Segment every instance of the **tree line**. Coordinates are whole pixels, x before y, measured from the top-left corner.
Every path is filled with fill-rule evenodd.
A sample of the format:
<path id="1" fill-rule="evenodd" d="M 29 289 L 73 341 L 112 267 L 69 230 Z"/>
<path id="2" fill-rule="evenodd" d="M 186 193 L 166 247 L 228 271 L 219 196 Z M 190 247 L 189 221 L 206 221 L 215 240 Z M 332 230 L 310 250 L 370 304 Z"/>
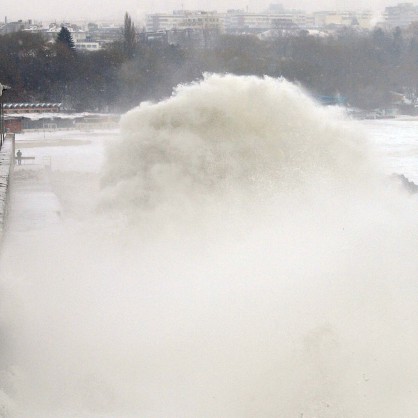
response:
<path id="1" fill-rule="evenodd" d="M 85 52 L 76 51 L 67 33 L 61 34 L 54 43 L 47 42 L 41 35 L 21 32 L 0 36 L 0 81 L 13 87 L 4 99 L 11 102 L 63 102 L 67 107 L 80 111 L 124 111 L 146 100 L 157 100 L 169 96 L 176 85 L 191 82 L 201 78 L 204 72 L 229 73 L 244 75 L 283 77 L 299 84 L 315 95 L 344 95 L 352 106 L 368 109 L 385 106 L 390 102 L 394 92 L 404 94 L 414 100 L 418 95 L 418 24 L 411 25 L 407 30 L 397 28 L 389 33 L 377 28 L 367 33 L 360 33 L 348 28 L 332 36 L 323 37 L 311 36 L 305 31 L 264 40 L 251 36 L 220 35 L 215 45 L 208 49 L 190 45 L 186 47 L 171 45 L 163 41 L 139 41 L 131 18 L 126 14 L 120 41 L 108 45 L 101 50 Z"/>

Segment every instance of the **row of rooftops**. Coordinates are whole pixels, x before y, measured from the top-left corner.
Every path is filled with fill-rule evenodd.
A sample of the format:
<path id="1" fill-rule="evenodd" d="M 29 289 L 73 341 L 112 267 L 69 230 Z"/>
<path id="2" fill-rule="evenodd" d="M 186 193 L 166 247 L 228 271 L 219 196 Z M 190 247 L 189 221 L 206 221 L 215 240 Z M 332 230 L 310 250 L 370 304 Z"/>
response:
<path id="1" fill-rule="evenodd" d="M 51 108 L 55 108 L 59 109 L 62 107 L 62 103 L 4 103 L 3 106 L 4 109 L 38 109 Z"/>
<path id="2" fill-rule="evenodd" d="M 325 10 L 313 12 L 306 12 L 302 10 L 288 9 L 284 8 L 282 4 L 276 3 L 270 4 L 269 9 L 259 12 L 237 9 L 231 9 L 224 12 L 219 12 L 215 10 L 175 10 L 171 13 L 147 13 L 145 21 L 140 23 L 145 25 L 147 31 L 153 32 L 157 29 L 151 26 L 151 21 L 161 19 L 204 19 L 206 23 L 216 20 L 227 27 L 231 18 L 248 18 L 261 17 L 265 18 L 269 16 L 273 18 L 285 17 L 289 19 L 306 19 L 314 21 L 316 25 L 322 26 L 328 22 L 322 20 L 327 16 L 332 20 L 339 16 L 344 17 L 356 17 L 360 19 L 384 22 L 392 22 L 399 23 L 403 18 L 411 20 L 418 19 L 418 7 L 408 1 L 394 6 L 386 7 L 384 12 L 377 12 L 370 10 Z M 31 32 L 43 33 L 47 35 L 56 35 L 64 25 L 73 36 L 74 41 L 87 39 L 95 41 L 100 39 L 94 39 L 98 36 L 106 35 L 110 36 L 109 40 L 114 40 L 109 31 L 121 34 L 122 24 L 108 24 L 100 25 L 96 23 L 78 24 L 67 22 L 58 23 L 53 21 L 46 26 L 33 20 L 13 22 L 7 22 L 7 17 L 4 24 L 0 23 L 0 33 L 9 33 L 20 30 Z"/>
<path id="3" fill-rule="evenodd" d="M 5 115 L 9 115 L 20 114 L 24 115 L 35 114 L 43 114 L 45 113 L 60 114 L 61 110 L 63 110 L 63 106 L 62 103 L 3 103 L 3 111 Z"/>

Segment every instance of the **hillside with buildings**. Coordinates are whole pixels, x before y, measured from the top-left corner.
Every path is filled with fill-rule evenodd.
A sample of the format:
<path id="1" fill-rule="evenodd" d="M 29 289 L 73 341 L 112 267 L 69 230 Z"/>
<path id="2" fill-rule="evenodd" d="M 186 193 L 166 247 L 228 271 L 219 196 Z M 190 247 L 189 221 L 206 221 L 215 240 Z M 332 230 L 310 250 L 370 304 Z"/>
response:
<path id="1" fill-rule="evenodd" d="M 199 79 L 204 72 L 215 72 L 277 77 L 283 77 L 300 84 L 317 97 L 344 97 L 344 103 L 363 109 L 399 109 L 403 112 L 415 113 L 418 85 L 418 7 L 410 3 L 403 3 L 396 6 L 388 7 L 379 14 L 366 11 L 328 11 L 309 13 L 298 10 L 286 10 L 277 3 L 261 13 L 251 13 L 241 10 L 230 10 L 226 12 L 177 10 L 171 13 L 148 14 L 144 21 L 130 27 L 132 35 L 127 34 L 126 22 L 79 22 L 43 23 L 31 21 L 7 22 L 0 26 L 0 72 L 4 82 L 13 87 L 6 97 L 12 103 L 61 103 L 63 109 L 78 111 L 107 112 L 121 112 L 145 100 L 157 100 L 169 95 L 177 84 Z M 68 28 L 76 48 L 70 51 L 56 41 L 62 27 Z"/>
<path id="2" fill-rule="evenodd" d="M 418 21 L 418 7 L 411 3 L 401 3 L 396 6 L 387 7 L 380 12 L 368 10 L 327 10 L 308 13 L 302 10 L 288 10 L 279 4 L 271 4 L 268 9 L 256 13 L 243 10 L 229 10 L 225 12 L 197 10 L 176 10 L 170 13 L 150 13 L 146 15 L 144 20 L 137 23 L 138 32 L 142 37 L 153 38 L 159 38 L 163 32 L 172 42 L 176 42 L 176 34 L 185 32 L 197 39 L 204 32 L 207 34 L 213 32 L 220 34 L 254 34 L 258 35 L 271 31 L 273 35 L 278 32 L 295 33 L 302 30 L 329 34 L 347 27 L 360 31 L 366 31 L 378 28 L 389 30 L 399 27 L 406 28 L 412 23 Z M 46 41 L 53 41 L 63 24 L 70 30 L 77 48 L 81 50 L 97 50 L 113 42 L 120 40 L 123 25 L 119 22 L 85 22 L 81 23 L 61 22 L 37 22 L 32 20 L 9 22 L 6 17 L 4 23 L 0 23 L 0 35 L 22 31 L 41 35 Z"/>
<path id="3" fill-rule="evenodd" d="M 162 13 L 148 14 L 146 18 L 144 32 L 152 36 L 156 33 L 163 32 L 173 36 L 172 32 L 193 31 L 207 32 L 214 31 L 224 34 L 246 35 L 253 34 L 260 36 L 279 36 L 285 34 L 296 34 L 301 31 L 305 31 L 309 33 L 324 36 L 330 35 L 347 28 L 360 32 L 366 32 L 379 28 L 390 31 L 397 27 L 406 28 L 418 20 L 418 7 L 411 3 L 401 3 L 396 6 L 388 7 L 380 12 L 368 10 L 327 10 L 308 13 L 301 10 L 287 10 L 279 4 L 271 4 L 268 9 L 258 13 L 241 10 L 229 10 L 225 13 L 220 13 L 216 11 L 199 11 L 177 10 L 170 13 Z"/>

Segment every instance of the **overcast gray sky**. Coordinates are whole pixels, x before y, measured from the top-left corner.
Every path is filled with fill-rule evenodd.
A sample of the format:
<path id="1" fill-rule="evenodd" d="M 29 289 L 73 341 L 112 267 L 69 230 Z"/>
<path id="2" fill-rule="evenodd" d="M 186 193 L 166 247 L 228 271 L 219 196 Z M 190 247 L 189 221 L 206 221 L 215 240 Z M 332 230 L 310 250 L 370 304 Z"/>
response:
<path id="1" fill-rule="evenodd" d="M 174 9 L 186 8 L 185 9 L 225 10 L 229 8 L 239 8 L 251 11 L 261 11 L 272 3 L 279 3 L 288 8 L 298 8 L 306 10 L 343 9 L 351 9 L 355 8 L 381 10 L 386 6 L 396 4 L 402 1 L 378 0 L 284 0 L 280 1 L 270 0 L 121 0 L 117 1 L 113 0 L 57 0 L 1 0 L 0 14 L 2 21 L 6 15 L 9 20 L 26 19 L 35 19 L 40 20 L 52 19 L 63 20 L 107 19 L 122 20 L 124 12 L 128 11 L 135 20 L 139 20 L 146 12 L 161 11 L 170 12 Z"/>

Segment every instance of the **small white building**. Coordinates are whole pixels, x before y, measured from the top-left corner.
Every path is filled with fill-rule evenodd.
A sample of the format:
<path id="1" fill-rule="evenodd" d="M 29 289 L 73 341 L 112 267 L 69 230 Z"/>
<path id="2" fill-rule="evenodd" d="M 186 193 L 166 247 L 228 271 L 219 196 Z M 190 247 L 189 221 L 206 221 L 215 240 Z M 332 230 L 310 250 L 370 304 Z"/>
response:
<path id="1" fill-rule="evenodd" d="M 86 51 L 97 51 L 101 49 L 101 46 L 99 42 L 89 41 L 83 41 L 79 42 L 75 42 L 75 47 L 77 50 Z"/>

